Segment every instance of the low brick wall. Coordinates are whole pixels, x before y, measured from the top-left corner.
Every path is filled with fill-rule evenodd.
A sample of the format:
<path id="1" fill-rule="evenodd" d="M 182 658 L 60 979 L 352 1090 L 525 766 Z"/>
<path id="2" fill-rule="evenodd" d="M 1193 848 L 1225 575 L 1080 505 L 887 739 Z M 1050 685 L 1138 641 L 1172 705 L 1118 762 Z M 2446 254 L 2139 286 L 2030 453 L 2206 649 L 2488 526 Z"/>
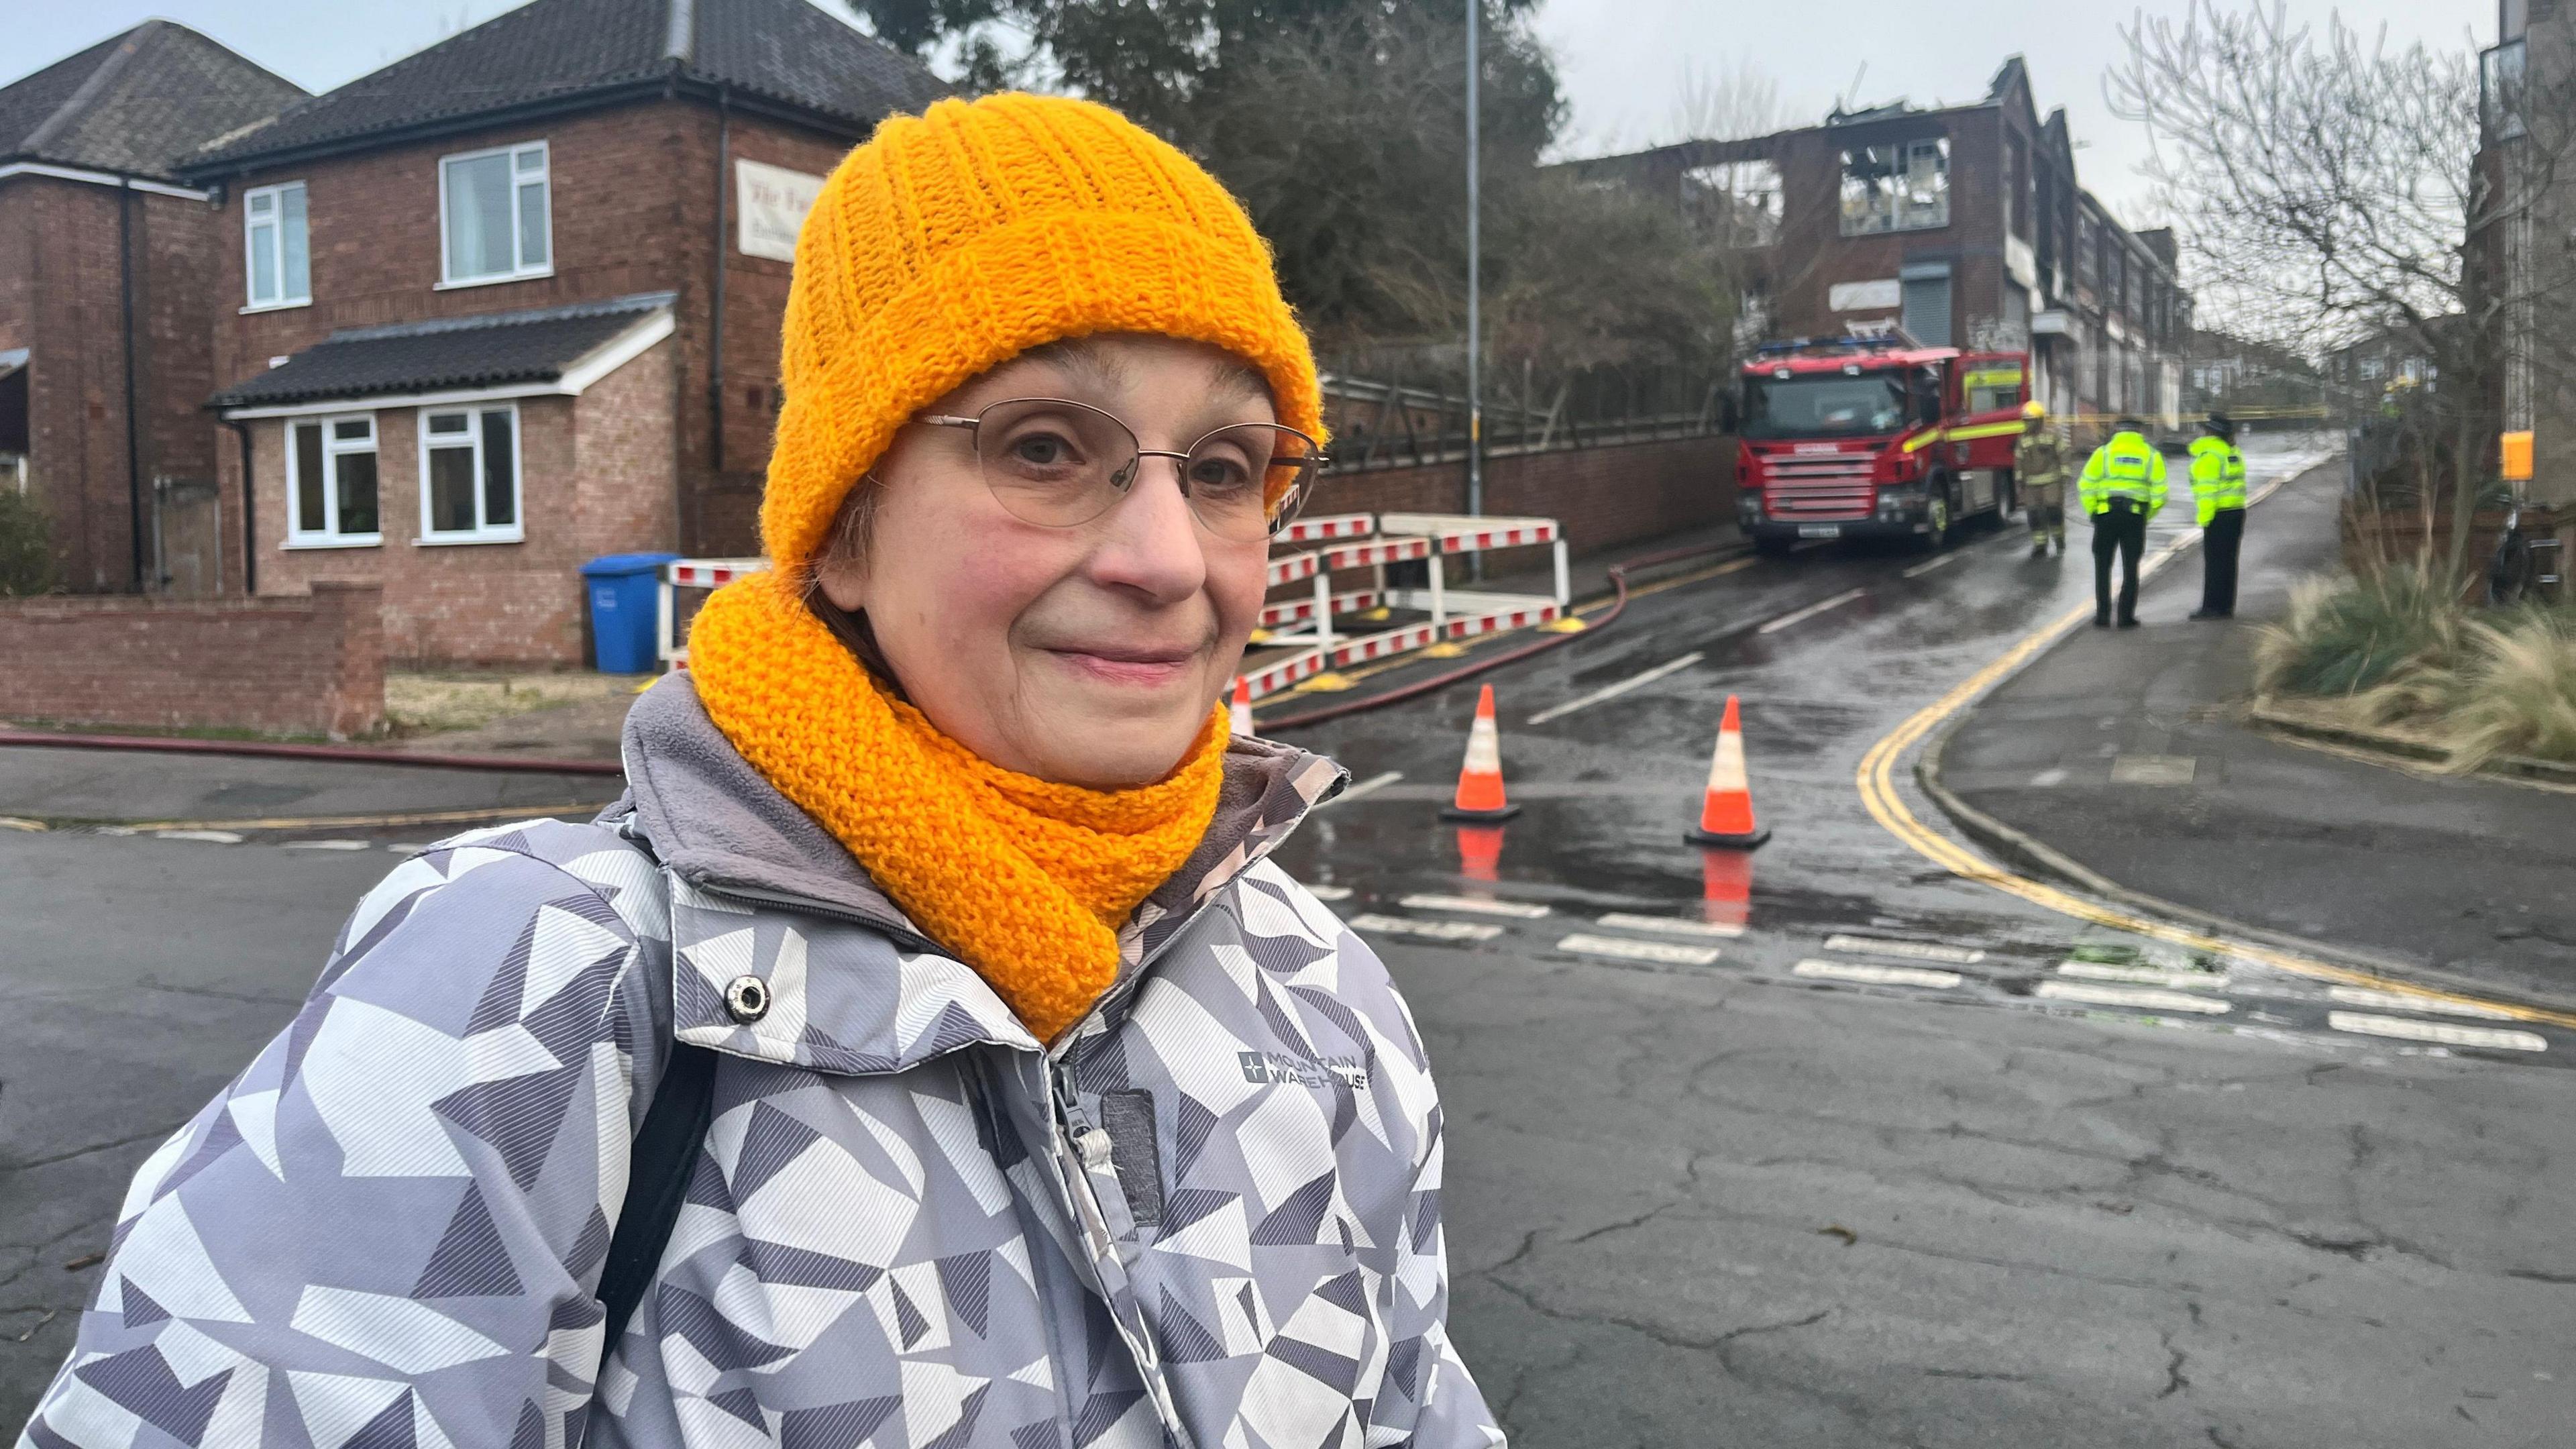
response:
<path id="1" fill-rule="evenodd" d="M 208 600 L 84 596 L 0 600 L 0 717 L 54 723 L 154 729 L 209 728 L 344 738 L 374 733 L 384 721 L 384 644 L 381 586 L 325 582 L 303 596 Z"/>
<path id="2" fill-rule="evenodd" d="M 1736 440 L 1731 436 L 1699 437 L 1573 448 L 1488 458 L 1485 470 L 1485 512 L 1490 515 L 1555 517 L 1562 522 L 1571 553 L 1579 555 L 1664 534 L 1725 523 L 1734 517 Z M 1359 512 L 1465 512 L 1467 470 L 1463 462 L 1326 474 L 1304 512 L 1313 515 Z"/>

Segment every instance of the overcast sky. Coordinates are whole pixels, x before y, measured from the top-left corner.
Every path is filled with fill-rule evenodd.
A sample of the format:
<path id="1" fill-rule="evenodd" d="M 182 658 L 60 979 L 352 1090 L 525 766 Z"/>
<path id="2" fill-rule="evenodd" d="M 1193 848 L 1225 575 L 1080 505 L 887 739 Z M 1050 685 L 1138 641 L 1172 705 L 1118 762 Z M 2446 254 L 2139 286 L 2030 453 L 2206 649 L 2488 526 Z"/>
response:
<path id="1" fill-rule="evenodd" d="M 1905 97 L 1921 104 L 1978 98 L 2004 57 L 2018 51 L 2028 60 L 2041 110 L 2067 106 L 2085 183 L 2134 226 L 2151 222 L 2136 170 L 2145 153 L 2144 138 L 2108 115 L 2100 79 L 2120 50 L 2118 29 L 2134 15 L 2131 5 L 2074 0 L 1819 0 L 1790 4 L 1737 0 L 1543 0 L 1538 26 L 1558 55 L 1573 114 L 1563 154 L 1599 154 L 1673 139 L 1690 73 L 1711 76 L 1751 69 L 1773 78 L 1794 122 L 1812 121 L 1851 89 L 1855 72 L 1866 66 L 1852 100 L 1865 105 Z M 13 13 L 0 83 L 156 14 L 188 24 L 311 90 L 328 89 L 517 4 L 519 0 L 124 0 L 42 4 L 30 0 L 0 0 Z M 2322 22 L 2331 9 L 2401 45 L 2416 39 L 2451 47 L 2494 42 L 2495 0 L 2287 0 L 2293 16 Z M 2149 14 L 2180 14 L 2189 0 L 2150 0 Z"/>

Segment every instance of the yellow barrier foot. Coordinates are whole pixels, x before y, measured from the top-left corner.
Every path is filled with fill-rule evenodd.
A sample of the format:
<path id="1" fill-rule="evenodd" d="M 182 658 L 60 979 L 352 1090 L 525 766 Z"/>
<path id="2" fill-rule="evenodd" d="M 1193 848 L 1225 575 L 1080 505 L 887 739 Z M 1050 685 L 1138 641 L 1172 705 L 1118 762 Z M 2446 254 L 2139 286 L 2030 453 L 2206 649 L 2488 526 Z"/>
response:
<path id="1" fill-rule="evenodd" d="M 1392 610 L 1388 607 L 1381 606 L 1363 612 L 1356 617 L 1371 622 L 1383 622 L 1391 617 Z"/>
<path id="2" fill-rule="evenodd" d="M 1462 656 L 1469 652 L 1465 646 L 1453 642 L 1441 641 L 1423 647 L 1417 652 L 1421 657 L 1432 658 L 1452 658 Z"/>
<path id="3" fill-rule="evenodd" d="M 1590 626 L 1587 622 L 1577 617 L 1566 616 L 1539 626 L 1542 631 L 1555 633 L 1566 634 L 1586 631 Z"/>
<path id="4" fill-rule="evenodd" d="M 1327 672 L 1313 677 L 1294 686 L 1294 692 L 1338 692 L 1355 688 L 1355 681 L 1338 672 Z"/>

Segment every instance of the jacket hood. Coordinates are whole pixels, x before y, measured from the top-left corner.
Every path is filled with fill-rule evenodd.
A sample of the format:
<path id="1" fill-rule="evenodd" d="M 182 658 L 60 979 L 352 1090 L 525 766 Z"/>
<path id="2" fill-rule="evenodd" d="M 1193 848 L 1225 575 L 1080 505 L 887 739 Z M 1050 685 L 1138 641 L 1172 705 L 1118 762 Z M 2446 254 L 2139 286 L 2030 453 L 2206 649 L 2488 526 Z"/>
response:
<path id="1" fill-rule="evenodd" d="M 680 886 L 674 905 L 688 911 L 697 893 L 827 915 L 859 925 L 893 943 L 882 964 L 898 985 L 898 1001 L 886 1003 L 884 982 L 834 982 L 800 969 L 791 981 L 764 970 L 774 1002 L 762 1031 L 732 1024 L 721 1000 L 723 966 L 674 957 L 675 1022 L 682 1038 L 758 1056 L 779 1058 L 776 1027 L 795 1020 L 815 1027 L 851 1015 L 830 998 L 847 994 L 862 998 L 841 1004 L 872 1020 L 930 1021 L 945 1013 L 931 996 L 972 998 L 965 1014 L 985 1028 L 974 1036 L 1026 1047 L 1026 1034 L 968 968 L 925 970 L 916 956 L 950 954 L 902 912 L 843 845 L 769 783 L 737 752 L 704 710 L 685 671 L 663 678 L 636 701 L 625 722 L 621 751 L 629 784 L 626 795 L 600 817 L 603 824 L 635 827 Z M 1122 972 L 1113 993 L 1212 896 L 1279 845 L 1313 806 L 1339 792 L 1349 777 L 1338 765 L 1313 753 L 1256 738 L 1229 742 L 1219 801 L 1208 830 L 1182 867 L 1148 897 L 1120 933 Z M 884 1070 L 914 1052 L 900 1050 L 842 1067 Z M 846 1031 L 823 1031 L 824 1039 L 853 1040 Z"/>

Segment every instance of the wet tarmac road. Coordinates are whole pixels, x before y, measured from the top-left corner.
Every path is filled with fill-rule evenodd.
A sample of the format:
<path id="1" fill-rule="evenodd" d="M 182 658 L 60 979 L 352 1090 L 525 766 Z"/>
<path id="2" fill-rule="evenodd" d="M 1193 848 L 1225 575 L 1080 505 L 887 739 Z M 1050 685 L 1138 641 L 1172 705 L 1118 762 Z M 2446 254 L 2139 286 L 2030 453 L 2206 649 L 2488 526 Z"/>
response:
<path id="1" fill-rule="evenodd" d="M 1424 1023 L 1452 1116 L 1447 1190 L 1459 1341 L 1522 1445 L 2563 1445 L 2576 1407 L 2576 1075 L 2576 1033 L 2442 1012 L 2073 919 L 1953 875 L 1895 837 L 1865 810 L 1854 776 L 1877 741 L 2090 591 L 2090 557 L 2029 561 L 2025 537 L 2004 533 L 1932 558 L 1817 550 L 1640 598 L 1610 633 L 1493 673 L 1517 818 L 1499 830 L 1439 822 L 1475 698 L 1472 688 L 1296 732 L 1369 787 L 1325 809 L 1285 854 L 1387 956 Z M 1741 695 L 1758 807 L 1775 840 L 1750 858 L 1685 847 L 1726 694 Z M 2252 459 L 2257 485 L 2299 461 L 2276 450 Z M 1900 767 L 1893 775 L 1914 816 L 1939 823 Z M 2292 498 L 2339 485 L 2318 472 Z"/>
<path id="2" fill-rule="evenodd" d="M 1641 597 L 1614 630 L 1494 674 L 1519 820 L 1477 836 L 1435 820 L 1456 771 L 1472 689 L 1299 733 L 1379 785 L 1323 810 L 1287 854 L 1300 877 L 1333 888 L 1403 981 L 1434 1053 L 1451 1114 L 1446 1186 L 1457 1339 L 1522 1446 L 2563 1445 L 2576 1414 L 2576 1077 L 2559 1071 L 2576 1043 L 2543 1029 L 2545 1050 L 2458 1048 L 2335 1032 L 2329 1013 L 2385 1014 L 2308 982 L 2073 921 L 1953 876 L 1895 839 L 1862 808 L 1854 773 L 1874 742 L 2089 588 L 2089 559 L 2029 563 L 2020 538 L 1985 536 L 1936 559 L 1814 551 Z M 13 1429 L 64 1352 L 107 1228 L 132 1166 L 292 1012 L 349 904 L 420 832 L 359 834 L 353 850 L 60 833 L 0 836 L 0 993 L 13 1015 L 0 1084 L 0 1426 Z M 1706 857 L 1682 846 L 1725 692 L 1743 695 L 1760 809 L 1778 837 L 1754 857 Z M 1585 707 L 1530 721 L 1696 652 L 1703 658 Z"/>

